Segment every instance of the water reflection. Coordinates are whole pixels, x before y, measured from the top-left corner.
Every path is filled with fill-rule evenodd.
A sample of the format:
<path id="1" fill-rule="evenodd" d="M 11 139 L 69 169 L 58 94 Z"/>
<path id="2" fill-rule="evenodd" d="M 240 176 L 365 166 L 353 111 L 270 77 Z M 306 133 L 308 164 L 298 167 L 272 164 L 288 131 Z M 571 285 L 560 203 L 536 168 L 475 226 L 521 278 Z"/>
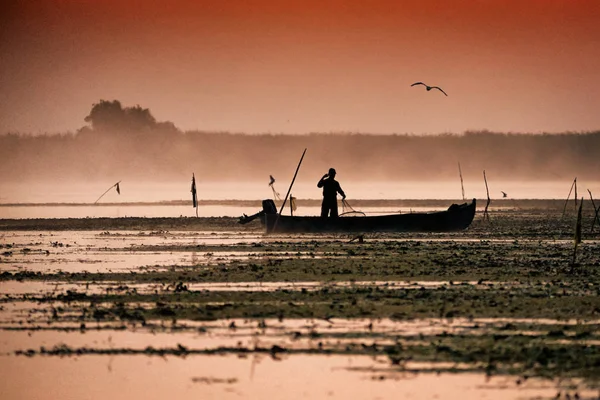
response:
<path id="1" fill-rule="evenodd" d="M 0 219 L 53 218 L 122 218 L 126 217 L 161 218 L 196 217 L 196 212 L 191 206 L 162 204 L 132 205 L 121 204 L 117 205 L 0 205 Z M 198 210 L 198 217 L 230 217 L 237 218 L 244 214 L 253 214 L 261 209 L 259 202 L 253 206 L 217 205 L 199 205 Z M 381 207 L 361 207 L 360 210 L 368 214 L 386 214 L 416 212 L 425 212 L 438 211 L 444 209 L 452 203 L 448 202 L 440 207 L 415 206 L 403 208 Z M 310 206 L 304 206 L 297 210 L 294 215 L 316 216 L 320 214 L 320 207 Z M 285 210 L 284 215 L 289 215 L 289 210 Z"/>
<path id="2" fill-rule="evenodd" d="M 105 357 L 85 356 L 70 358 L 22 357 L 0 356 L 0 390 L 5 400 L 44 398 L 129 400 L 138 398 L 163 400 L 167 398 L 188 399 L 385 399 L 460 399 L 464 400 L 551 399 L 557 394 L 557 383 L 530 378 L 521 383 L 517 377 L 496 377 L 488 379 L 481 373 L 441 374 L 427 372 L 427 368 L 438 367 L 434 365 L 409 364 L 400 369 L 367 356 L 298 356 L 276 359 L 266 356 L 200 356 L 151 358 L 136 356 Z M 580 399 L 594 399 L 595 392 L 572 389 L 570 395 L 578 394 Z"/>

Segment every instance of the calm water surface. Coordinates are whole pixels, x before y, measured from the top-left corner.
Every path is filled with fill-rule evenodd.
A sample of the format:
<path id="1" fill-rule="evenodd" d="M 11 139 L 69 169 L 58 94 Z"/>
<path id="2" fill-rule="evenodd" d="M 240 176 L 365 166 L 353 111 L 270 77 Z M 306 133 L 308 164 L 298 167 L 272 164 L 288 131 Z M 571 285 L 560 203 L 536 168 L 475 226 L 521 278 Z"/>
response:
<path id="1" fill-rule="evenodd" d="M 187 180 L 176 182 L 141 182 L 133 180 L 122 180 L 120 184 L 121 194 L 117 193 L 115 189 L 110 189 L 114 182 L 93 182 L 76 184 L 57 182 L 27 183 L 10 183 L 0 181 L 0 203 L 80 203 L 93 204 L 108 188 L 109 190 L 97 203 L 132 202 L 156 202 L 191 199 L 190 184 Z M 337 176 L 349 200 L 356 199 L 446 199 L 450 200 L 463 199 L 460 181 L 428 181 L 413 182 L 409 181 L 387 182 L 345 182 L 342 176 Z M 506 192 L 509 198 L 518 199 L 566 199 L 572 184 L 572 180 L 560 181 L 495 181 L 489 174 L 488 179 L 490 199 L 498 199 L 503 197 L 502 191 Z M 197 199 L 204 200 L 258 200 L 275 197 L 271 188 L 266 182 L 197 182 Z M 293 186 L 292 195 L 300 199 L 321 199 L 321 190 L 316 187 L 317 177 L 314 181 L 298 179 Z M 464 181 L 465 198 L 486 198 L 486 188 L 482 178 L 481 181 Z M 588 189 L 600 196 L 600 181 L 578 181 L 578 196 L 588 198 Z M 285 197 L 290 182 L 277 181 L 275 187 L 281 198 Z"/>
<path id="2" fill-rule="evenodd" d="M 498 377 L 487 380 L 482 374 L 467 373 L 451 375 L 405 371 L 392 367 L 380 360 L 365 356 L 343 357 L 301 355 L 277 360 L 264 356 L 251 356 L 244 358 L 232 355 L 222 356 L 159 357 L 131 356 L 106 357 L 86 356 L 68 358 L 42 357 L 30 358 L 20 357 L 9 360 L 0 355 L 0 391 L 4 399 L 110 399 L 115 400 L 152 399 L 329 399 L 417 399 L 421 400 L 440 399 L 480 400 L 552 399 L 557 392 L 554 382 L 531 379 L 518 386 L 515 378 Z M 579 392 L 581 398 L 591 399 L 592 393 Z"/>

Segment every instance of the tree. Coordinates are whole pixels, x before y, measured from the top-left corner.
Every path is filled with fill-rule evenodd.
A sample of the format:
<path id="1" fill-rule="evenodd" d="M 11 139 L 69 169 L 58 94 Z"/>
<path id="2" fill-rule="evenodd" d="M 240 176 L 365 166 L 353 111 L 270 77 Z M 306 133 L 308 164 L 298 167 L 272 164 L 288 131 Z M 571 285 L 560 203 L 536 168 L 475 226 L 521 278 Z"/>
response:
<path id="1" fill-rule="evenodd" d="M 100 102 L 93 105 L 89 115 L 85 117 L 85 121 L 91 124 L 92 130 L 96 132 L 100 131 L 109 133 L 124 132 L 142 132 L 156 129 L 159 125 L 148 109 L 137 105 L 133 107 L 122 107 L 121 103 L 117 100 L 110 101 L 104 100 L 100 100 Z"/>

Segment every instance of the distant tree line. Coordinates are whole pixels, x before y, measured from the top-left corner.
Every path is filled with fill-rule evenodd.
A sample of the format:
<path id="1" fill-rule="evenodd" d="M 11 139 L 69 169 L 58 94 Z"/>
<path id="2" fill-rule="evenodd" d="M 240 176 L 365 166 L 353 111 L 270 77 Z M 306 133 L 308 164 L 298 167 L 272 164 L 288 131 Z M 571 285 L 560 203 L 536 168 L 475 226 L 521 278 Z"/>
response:
<path id="1" fill-rule="evenodd" d="M 481 177 L 482 169 L 495 179 L 551 180 L 580 178 L 600 180 L 600 132 L 548 134 L 495 133 L 484 131 L 422 136 L 402 134 L 389 135 L 316 133 L 297 135 L 271 134 L 251 135 L 225 132 L 181 131 L 171 122 L 157 122 L 149 110 L 139 106 L 123 107 L 119 101 L 101 101 L 93 106 L 85 121 L 89 124 L 73 134 L 35 136 L 14 134 L 0 135 L 0 172 L 5 182 L 40 179 L 57 180 L 104 180 L 130 178 L 165 180 L 190 176 L 193 171 L 201 180 L 266 181 L 270 174 L 292 174 L 304 147 L 308 149 L 302 168 L 302 176 L 318 178 L 330 167 L 335 167 L 345 180 L 434 180 L 457 179 L 459 161 L 464 177 Z"/>

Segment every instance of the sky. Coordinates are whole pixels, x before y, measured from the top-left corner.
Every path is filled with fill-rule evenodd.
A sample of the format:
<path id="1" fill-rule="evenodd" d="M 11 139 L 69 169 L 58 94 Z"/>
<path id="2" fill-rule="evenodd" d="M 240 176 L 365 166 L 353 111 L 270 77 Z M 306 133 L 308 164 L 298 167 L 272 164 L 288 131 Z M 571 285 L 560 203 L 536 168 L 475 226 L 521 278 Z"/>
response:
<path id="1" fill-rule="evenodd" d="M 15 132 L 39 134 L 75 131 L 85 125 L 84 118 L 99 99 L 121 101 L 123 105 L 148 107 L 159 121 L 172 121 L 179 129 L 257 133 L 354 132 L 371 133 L 460 133 L 470 129 L 509 132 L 576 132 L 600 130 L 600 1 L 594 0 L 236 0 L 221 1 L 191 0 L 6 0 L 0 7 L 0 133 Z M 419 81 L 442 87 L 448 96 L 440 92 L 410 85 Z"/>

